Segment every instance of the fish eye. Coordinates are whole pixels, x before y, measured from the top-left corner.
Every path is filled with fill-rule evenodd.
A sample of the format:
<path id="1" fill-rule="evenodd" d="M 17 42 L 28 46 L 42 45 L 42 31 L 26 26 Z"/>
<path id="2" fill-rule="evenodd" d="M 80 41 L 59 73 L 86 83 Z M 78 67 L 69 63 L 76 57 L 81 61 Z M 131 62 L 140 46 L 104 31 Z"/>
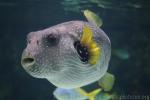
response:
<path id="1" fill-rule="evenodd" d="M 74 44 L 75 49 L 76 49 L 81 61 L 85 63 L 87 63 L 89 59 L 89 55 L 88 48 L 85 46 L 81 45 L 80 41 L 76 41 Z"/>
<path id="2" fill-rule="evenodd" d="M 58 44 L 59 42 L 59 36 L 52 34 L 50 34 L 45 37 L 46 45 L 52 47 L 50 46 L 54 46 Z"/>

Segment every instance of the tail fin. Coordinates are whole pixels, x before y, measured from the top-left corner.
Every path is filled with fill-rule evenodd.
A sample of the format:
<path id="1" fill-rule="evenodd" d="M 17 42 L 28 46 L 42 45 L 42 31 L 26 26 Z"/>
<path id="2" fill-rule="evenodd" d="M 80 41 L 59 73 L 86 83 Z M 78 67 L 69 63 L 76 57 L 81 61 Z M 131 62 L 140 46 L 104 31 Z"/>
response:
<path id="1" fill-rule="evenodd" d="M 84 90 L 80 88 L 77 88 L 77 89 L 81 95 L 86 96 L 90 99 L 88 100 L 95 100 L 95 96 L 101 91 L 101 89 L 97 89 L 89 93 L 88 93 Z"/>

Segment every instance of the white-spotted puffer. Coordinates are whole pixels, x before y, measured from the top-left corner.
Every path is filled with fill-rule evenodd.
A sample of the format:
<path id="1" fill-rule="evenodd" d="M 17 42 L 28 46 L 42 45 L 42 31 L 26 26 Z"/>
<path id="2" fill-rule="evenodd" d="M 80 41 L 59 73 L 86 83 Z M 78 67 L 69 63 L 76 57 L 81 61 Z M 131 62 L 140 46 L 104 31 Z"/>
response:
<path id="1" fill-rule="evenodd" d="M 110 61 L 111 50 L 111 46 L 110 41 L 106 34 L 105 35 L 104 31 L 89 22 L 79 21 L 70 21 L 68 22 L 62 23 L 43 30 L 38 31 L 29 33 L 27 37 L 27 45 L 23 52 L 22 57 L 21 63 L 22 63 L 24 69 L 31 75 L 38 78 L 45 78 L 57 87 L 68 89 L 76 88 L 84 86 L 99 80 L 106 72 L 108 67 L 109 59 Z M 82 37 L 83 33 L 83 29 L 85 25 L 86 26 L 90 28 L 93 33 L 93 40 L 98 45 L 96 46 L 100 48 L 99 58 L 98 58 L 96 63 L 94 64 L 89 63 L 90 56 L 88 48 L 84 47 L 83 48 L 81 44 L 80 46 L 80 41 Z M 75 44 L 79 43 L 79 45 Z M 87 56 L 83 55 L 87 54 Z M 80 47 L 75 47 L 78 46 Z"/>

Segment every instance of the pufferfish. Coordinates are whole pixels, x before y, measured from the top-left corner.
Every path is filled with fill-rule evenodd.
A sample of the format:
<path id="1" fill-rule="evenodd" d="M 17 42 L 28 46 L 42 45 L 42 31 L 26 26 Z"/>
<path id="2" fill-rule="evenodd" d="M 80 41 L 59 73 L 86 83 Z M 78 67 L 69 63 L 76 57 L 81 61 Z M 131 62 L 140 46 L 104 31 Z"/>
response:
<path id="1" fill-rule="evenodd" d="M 99 28 L 102 24 L 101 19 L 94 13 L 88 10 L 84 10 L 84 14 L 88 21 L 72 21 L 66 22 L 53 26 L 49 28 L 34 32 L 30 32 L 27 37 L 27 45 L 22 54 L 21 64 L 26 71 L 28 73 L 32 76 L 38 78 L 42 78 L 46 79 L 55 86 L 57 87 L 53 94 L 59 100 L 87 100 L 85 99 L 93 100 L 97 100 L 96 96 L 102 89 L 108 92 L 112 88 L 114 81 L 114 76 L 108 73 L 107 72 L 109 62 L 111 53 L 111 45 L 110 41 L 108 37 L 103 30 Z M 96 80 L 101 87 L 90 92 L 86 92 L 82 87 L 87 86 L 96 82 Z"/>

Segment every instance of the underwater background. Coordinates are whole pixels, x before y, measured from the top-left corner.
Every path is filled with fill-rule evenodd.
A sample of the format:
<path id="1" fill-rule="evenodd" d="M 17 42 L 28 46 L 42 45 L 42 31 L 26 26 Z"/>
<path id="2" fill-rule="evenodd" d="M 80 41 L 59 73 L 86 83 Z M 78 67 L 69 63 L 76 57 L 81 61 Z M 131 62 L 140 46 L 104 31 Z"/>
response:
<path id="1" fill-rule="evenodd" d="M 112 54 L 109 66 L 108 72 L 114 74 L 116 78 L 115 85 L 112 91 L 116 93 L 119 97 L 120 95 L 145 96 L 150 96 L 150 1 L 146 0 L 82 0 L 0 0 L 0 100 L 55 100 L 55 99 L 52 93 L 56 87 L 49 83 L 47 80 L 34 78 L 25 72 L 20 63 L 21 54 L 26 45 L 26 36 L 29 32 L 44 29 L 51 26 L 64 22 L 74 20 L 86 20 L 83 15 L 82 10 L 89 9 L 98 14 L 102 18 L 103 22 L 102 28 L 110 38 L 112 46 Z M 142 100 L 150 100 L 145 98 Z"/>

